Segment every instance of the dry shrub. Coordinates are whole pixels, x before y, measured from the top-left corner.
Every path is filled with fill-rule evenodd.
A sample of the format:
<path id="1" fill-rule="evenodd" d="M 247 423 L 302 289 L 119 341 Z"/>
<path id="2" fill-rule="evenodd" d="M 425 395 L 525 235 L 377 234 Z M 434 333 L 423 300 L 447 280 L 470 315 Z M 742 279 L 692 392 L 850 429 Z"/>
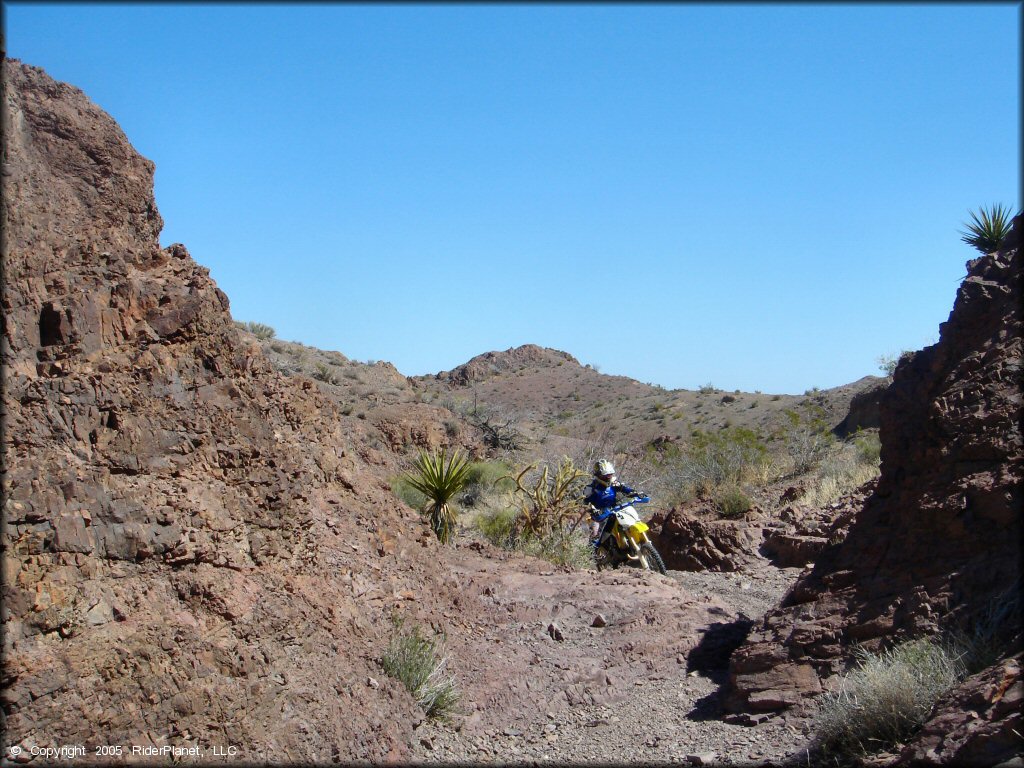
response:
<path id="1" fill-rule="evenodd" d="M 801 499 L 802 503 L 817 508 L 825 507 L 879 475 L 878 456 L 872 445 L 862 439 L 832 445 L 814 471 L 806 492 Z"/>
<path id="2" fill-rule="evenodd" d="M 842 677 L 839 688 L 821 695 L 816 723 L 816 751 L 824 760 L 841 764 L 853 763 L 862 756 L 892 749 L 910 737 L 925 722 L 938 699 L 957 684 L 966 675 L 961 653 L 949 645 L 932 638 L 919 638 L 899 644 L 888 650 L 875 654 L 860 651 L 858 666 Z"/>
<path id="3" fill-rule="evenodd" d="M 536 465 L 530 465 L 513 478 L 516 486 L 519 509 L 520 533 L 541 537 L 552 534 L 574 531 L 582 521 L 583 511 L 580 501 L 581 482 L 587 475 L 576 467 L 570 457 L 563 457 L 553 475 L 546 464 L 541 467 L 538 475 Z"/>

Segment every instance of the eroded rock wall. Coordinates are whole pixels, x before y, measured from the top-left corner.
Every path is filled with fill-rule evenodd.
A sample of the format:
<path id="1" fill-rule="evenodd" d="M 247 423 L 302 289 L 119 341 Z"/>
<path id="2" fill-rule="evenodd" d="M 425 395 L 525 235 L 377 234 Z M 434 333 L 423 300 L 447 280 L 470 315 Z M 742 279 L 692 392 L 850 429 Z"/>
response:
<path id="1" fill-rule="evenodd" d="M 776 610 L 769 613 L 731 660 L 728 706 L 737 711 L 773 711 L 802 708 L 846 667 L 855 643 L 871 649 L 896 640 L 949 627 L 1021 583 L 1021 511 L 1024 498 L 1024 456 L 1021 433 L 1021 276 L 1024 266 L 1017 244 L 1022 222 L 1018 216 L 1005 251 L 971 261 L 948 321 L 940 326 L 940 342 L 901 361 L 881 401 L 882 471 L 877 490 L 865 503 L 842 538 L 846 522 L 826 537 L 830 541 L 809 573 L 800 579 Z"/>
<path id="2" fill-rule="evenodd" d="M 11 745 L 96 744 L 238 746 L 244 760 L 309 761 L 403 758 L 416 717 L 412 701 L 401 685 L 380 675 L 376 661 L 386 643 L 393 609 L 412 610 L 411 596 L 424 595 L 415 609 L 427 620 L 450 609 L 430 532 L 397 507 L 384 482 L 369 472 L 342 414 L 309 381 L 278 376 L 254 343 L 244 343 L 231 321 L 227 298 L 181 245 L 159 247 L 161 220 L 153 199 L 153 164 L 136 153 L 114 121 L 77 89 L 54 81 L 40 69 L 5 60 L 3 112 L 4 610 L 3 728 Z"/>

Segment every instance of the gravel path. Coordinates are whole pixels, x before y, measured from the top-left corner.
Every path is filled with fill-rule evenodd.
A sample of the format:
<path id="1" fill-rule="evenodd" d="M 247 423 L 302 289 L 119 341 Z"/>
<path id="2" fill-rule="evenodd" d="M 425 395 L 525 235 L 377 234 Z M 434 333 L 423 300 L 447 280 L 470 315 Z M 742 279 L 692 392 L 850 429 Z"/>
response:
<path id="1" fill-rule="evenodd" d="M 631 570 L 567 574 L 548 572 L 509 574 L 508 563 L 483 590 L 507 611 L 509 622 L 497 627 L 481 626 L 479 638 L 491 656 L 475 656 L 469 647 L 453 652 L 453 658 L 466 659 L 456 676 L 463 695 L 463 714 L 450 724 L 426 721 L 415 731 L 414 758 L 419 763 L 460 763 L 657 764 L 776 765 L 799 751 L 807 736 L 777 717 L 754 725 L 722 722 L 717 693 L 727 674 L 720 668 L 694 669 L 692 649 L 710 630 L 728 628 L 733 622 L 759 618 L 779 600 L 800 571 L 762 564 L 740 573 L 670 572 L 668 577 Z M 478 587 L 488 580 L 485 567 L 463 576 Z M 595 627 L 598 612 L 607 625 Z"/>

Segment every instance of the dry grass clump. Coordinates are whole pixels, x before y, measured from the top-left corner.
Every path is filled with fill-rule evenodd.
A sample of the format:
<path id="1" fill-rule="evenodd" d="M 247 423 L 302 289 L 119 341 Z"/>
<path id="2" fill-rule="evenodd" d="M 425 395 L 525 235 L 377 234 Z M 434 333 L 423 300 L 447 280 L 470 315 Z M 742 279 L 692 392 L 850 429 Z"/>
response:
<path id="1" fill-rule="evenodd" d="M 250 321 L 235 321 L 235 325 L 243 330 L 253 334 L 258 340 L 266 340 L 273 339 L 276 335 L 276 331 L 270 326 L 262 323 Z"/>
<path id="2" fill-rule="evenodd" d="M 1022 637 L 1022 615 L 1021 596 L 1024 583 L 1019 580 L 1008 588 L 988 601 L 979 609 L 971 613 L 949 633 L 957 646 L 962 649 L 968 673 L 972 674 L 996 663 L 1001 659 L 1019 649 L 1024 641 Z"/>
<path id="3" fill-rule="evenodd" d="M 841 765 L 855 763 L 862 756 L 892 749 L 912 735 L 925 722 L 938 699 L 957 684 L 966 673 L 962 652 L 951 645 L 932 638 L 920 638 L 904 642 L 878 654 L 862 652 L 856 667 L 843 677 L 838 688 L 821 696 L 816 724 L 816 749 L 825 762 Z"/>
<path id="4" fill-rule="evenodd" d="M 833 444 L 813 471 L 812 477 L 807 491 L 801 499 L 802 503 L 813 507 L 820 508 L 832 503 L 859 487 L 879 474 L 879 446 L 877 434 L 860 435 L 849 441 Z"/>
<path id="5" fill-rule="evenodd" d="M 878 475 L 878 466 L 865 465 L 854 461 L 849 461 L 847 456 L 841 454 L 824 464 L 815 474 L 807 491 L 801 499 L 801 503 L 817 508 L 821 508 L 833 503 Z"/>
<path id="6" fill-rule="evenodd" d="M 405 628 L 402 620 L 395 620 L 396 633 L 392 638 L 381 662 L 385 672 L 400 681 L 412 695 L 428 717 L 446 721 L 454 713 L 459 697 L 453 677 L 445 672 L 447 661 L 442 642 L 425 636 L 419 626 Z"/>

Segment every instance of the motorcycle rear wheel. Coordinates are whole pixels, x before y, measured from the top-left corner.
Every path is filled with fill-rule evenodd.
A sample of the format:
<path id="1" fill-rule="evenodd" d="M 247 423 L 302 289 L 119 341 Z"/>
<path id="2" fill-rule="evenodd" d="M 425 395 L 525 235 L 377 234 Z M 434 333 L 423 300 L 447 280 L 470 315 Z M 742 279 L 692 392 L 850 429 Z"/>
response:
<path id="1" fill-rule="evenodd" d="M 663 575 L 667 575 L 667 570 L 661 557 L 651 542 L 644 542 L 640 547 L 641 555 L 650 570 L 656 571 Z"/>

